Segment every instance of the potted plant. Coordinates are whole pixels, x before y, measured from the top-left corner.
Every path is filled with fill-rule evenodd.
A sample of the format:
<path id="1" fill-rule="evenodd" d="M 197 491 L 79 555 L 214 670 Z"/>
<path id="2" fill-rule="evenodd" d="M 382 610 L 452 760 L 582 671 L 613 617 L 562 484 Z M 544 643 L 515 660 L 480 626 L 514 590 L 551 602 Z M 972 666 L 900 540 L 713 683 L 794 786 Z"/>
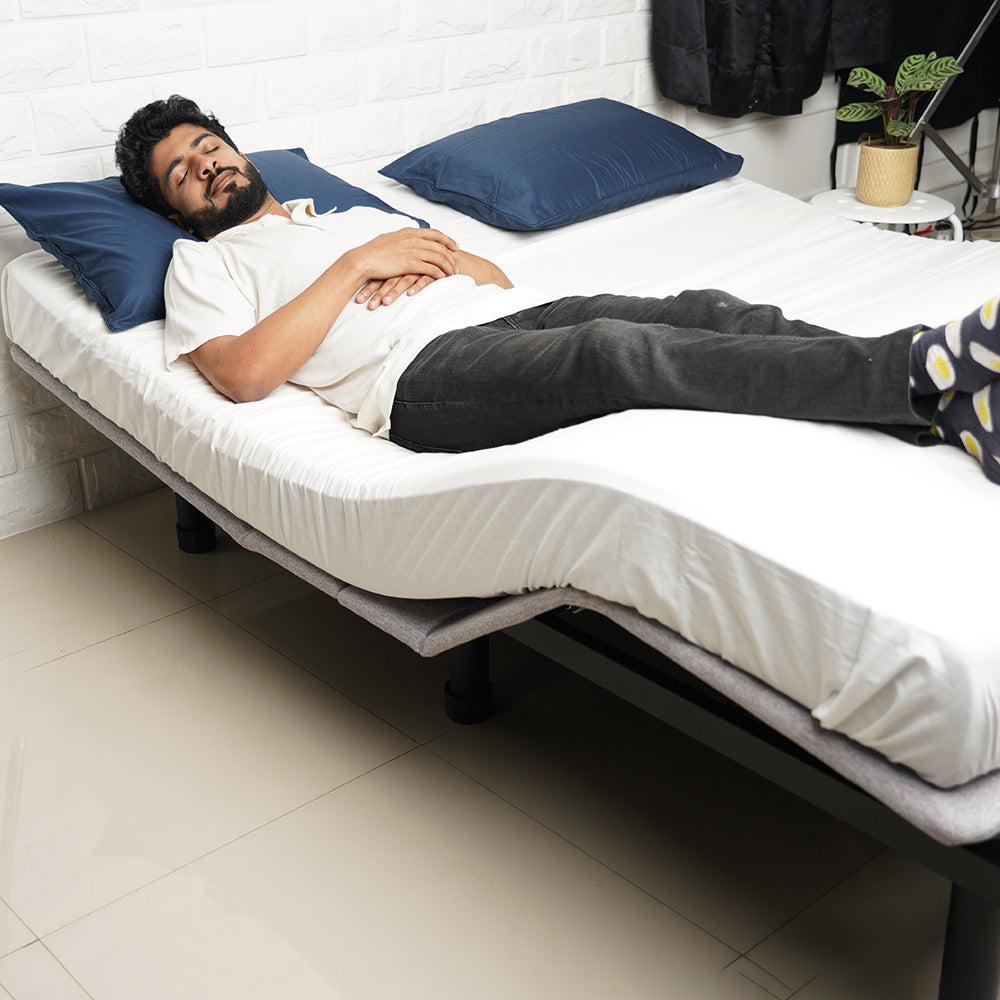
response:
<path id="1" fill-rule="evenodd" d="M 939 57 L 932 52 L 926 55 L 916 54 L 903 59 L 892 85 L 870 69 L 858 66 L 849 73 L 847 85 L 872 94 L 873 100 L 851 103 L 838 109 L 835 117 L 844 122 L 861 122 L 881 117 L 883 129 L 880 137 L 867 133 L 858 138 L 861 145 L 856 193 L 859 200 L 867 204 L 885 207 L 905 204 L 912 194 L 916 178 L 918 147 L 909 137 L 918 119 L 917 104 L 923 96 L 941 88 L 949 78 L 963 71 L 956 59 L 950 56 Z"/>

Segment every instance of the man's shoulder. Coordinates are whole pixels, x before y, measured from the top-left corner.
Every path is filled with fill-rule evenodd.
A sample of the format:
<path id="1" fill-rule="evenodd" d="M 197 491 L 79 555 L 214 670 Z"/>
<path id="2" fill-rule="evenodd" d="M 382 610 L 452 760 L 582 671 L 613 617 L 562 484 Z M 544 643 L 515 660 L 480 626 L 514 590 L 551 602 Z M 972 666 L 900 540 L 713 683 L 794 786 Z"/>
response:
<path id="1" fill-rule="evenodd" d="M 197 287 L 204 284 L 210 275 L 223 274 L 226 270 L 225 260 L 220 247 L 213 246 L 212 242 L 194 238 L 180 238 L 173 243 L 172 253 L 165 277 L 165 288 L 181 289 Z"/>
<path id="2" fill-rule="evenodd" d="M 174 241 L 172 251 L 172 255 L 174 259 L 181 257 L 194 257 L 204 255 L 212 252 L 210 242 L 196 237 L 181 237 Z"/>
<path id="3" fill-rule="evenodd" d="M 202 265 L 212 260 L 223 260 L 226 245 L 234 240 L 238 242 L 243 234 L 239 231 L 245 227 L 236 226 L 217 235 L 206 241 L 198 237 L 186 236 L 180 237 L 174 242 L 172 250 L 172 261 L 199 261 Z"/>

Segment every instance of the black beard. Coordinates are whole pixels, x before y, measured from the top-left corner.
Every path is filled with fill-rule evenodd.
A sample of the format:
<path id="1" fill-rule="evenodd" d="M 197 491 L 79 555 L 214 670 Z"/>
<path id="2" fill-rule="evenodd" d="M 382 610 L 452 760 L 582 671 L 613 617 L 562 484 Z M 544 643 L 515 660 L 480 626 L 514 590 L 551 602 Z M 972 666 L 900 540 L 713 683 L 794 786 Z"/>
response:
<path id="1" fill-rule="evenodd" d="M 181 220 L 185 226 L 204 240 L 208 240 L 226 230 L 241 224 L 258 212 L 266 202 L 269 192 L 259 172 L 253 164 L 247 161 L 244 169 L 234 171 L 248 179 L 249 183 L 241 187 L 236 187 L 236 178 L 225 190 L 231 192 L 225 205 L 220 208 L 209 206 L 192 212 Z"/>

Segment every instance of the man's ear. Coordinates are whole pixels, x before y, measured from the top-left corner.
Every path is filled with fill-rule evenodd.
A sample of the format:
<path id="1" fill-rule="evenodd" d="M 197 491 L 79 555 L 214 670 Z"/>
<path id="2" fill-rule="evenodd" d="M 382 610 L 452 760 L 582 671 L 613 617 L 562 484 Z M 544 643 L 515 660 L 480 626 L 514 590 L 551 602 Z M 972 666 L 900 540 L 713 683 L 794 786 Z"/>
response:
<path id="1" fill-rule="evenodd" d="M 186 232 L 193 236 L 197 236 L 196 232 L 184 223 L 179 213 L 173 213 L 167 217 L 168 219 L 176 224 Z"/>

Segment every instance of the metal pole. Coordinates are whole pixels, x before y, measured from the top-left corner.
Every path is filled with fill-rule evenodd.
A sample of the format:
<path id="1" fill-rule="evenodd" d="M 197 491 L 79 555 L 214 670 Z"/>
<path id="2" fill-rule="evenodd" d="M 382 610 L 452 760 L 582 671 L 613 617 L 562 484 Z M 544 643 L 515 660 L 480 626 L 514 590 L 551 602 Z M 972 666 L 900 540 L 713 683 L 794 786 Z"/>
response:
<path id="1" fill-rule="evenodd" d="M 992 0 L 990 7 L 957 59 L 958 64 L 963 67 L 996 16 L 1000 11 L 1000 0 Z M 952 75 L 934 95 L 915 125 L 910 138 L 915 138 L 924 129 L 933 113 L 943 100 L 956 78 Z"/>
<path id="2" fill-rule="evenodd" d="M 936 91 L 912 130 L 910 138 L 914 141 L 923 131 L 966 180 L 978 195 L 984 195 L 989 199 L 987 211 L 991 215 L 995 210 L 997 200 L 1000 196 L 1000 117 L 998 117 L 997 133 L 994 140 L 992 172 L 988 184 L 981 181 L 929 123 L 931 116 L 944 99 L 956 77 L 952 76 Z M 1000 10 L 1000 0 L 992 0 L 989 9 L 957 58 L 957 62 L 963 67 Z"/>

